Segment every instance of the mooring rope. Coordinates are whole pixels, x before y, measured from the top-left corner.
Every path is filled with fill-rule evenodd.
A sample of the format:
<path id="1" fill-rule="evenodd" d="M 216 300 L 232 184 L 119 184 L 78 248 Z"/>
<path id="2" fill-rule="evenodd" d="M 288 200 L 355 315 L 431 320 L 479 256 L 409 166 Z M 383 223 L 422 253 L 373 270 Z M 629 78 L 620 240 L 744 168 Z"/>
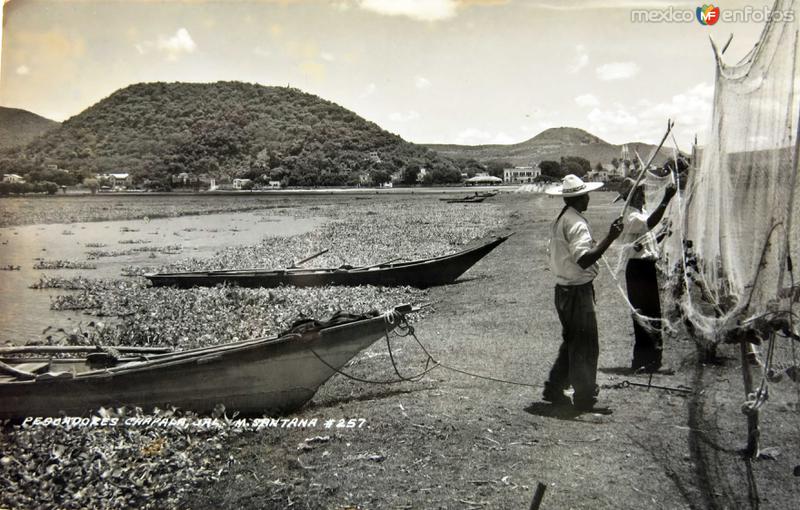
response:
<path id="1" fill-rule="evenodd" d="M 364 383 L 385 385 L 406 382 L 414 382 L 420 379 L 437 368 L 441 368 L 480 379 L 513 385 L 540 389 L 540 385 L 508 380 L 474 373 L 444 364 L 433 357 L 418 338 L 413 327 L 408 322 L 403 314 L 392 312 L 388 312 L 385 316 L 388 325 L 393 325 L 395 321 L 399 321 L 397 328 L 399 332 L 395 334 L 400 337 L 406 337 L 411 336 L 426 355 L 425 369 L 414 376 L 404 376 L 400 373 L 396 363 L 391 345 L 389 328 L 385 328 L 385 337 L 391 362 L 398 379 L 390 380 L 371 380 L 355 376 L 333 366 L 322 358 L 318 353 L 311 348 L 307 349 L 321 362 L 336 373 L 348 379 Z"/>

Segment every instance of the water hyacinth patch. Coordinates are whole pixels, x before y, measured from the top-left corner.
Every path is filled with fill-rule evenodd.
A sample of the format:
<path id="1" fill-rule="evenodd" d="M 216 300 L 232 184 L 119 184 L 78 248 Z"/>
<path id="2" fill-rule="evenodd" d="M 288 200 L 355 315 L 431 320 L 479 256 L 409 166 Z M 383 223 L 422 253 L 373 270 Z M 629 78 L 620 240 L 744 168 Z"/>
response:
<path id="1" fill-rule="evenodd" d="M 67 269 L 78 269 L 91 270 L 96 269 L 96 266 L 90 263 L 80 261 L 64 260 L 39 260 L 33 265 L 33 269 L 42 270 Z"/>
<path id="2" fill-rule="evenodd" d="M 145 246 L 133 248 L 125 250 L 108 251 L 104 250 L 91 250 L 87 252 L 87 258 L 91 260 L 99 258 L 110 257 L 128 256 L 137 253 L 145 252 L 148 253 L 175 254 L 180 253 L 183 247 L 179 245 L 166 245 L 168 246 L 152 247 Z M 138 244 L 146 244 L 144 243 L 135 243 Z"/>
<path id="3" fill-rule="evenodd" d="M 381 263 L 394 259 L 411 260 L 445 255 L 463 249 L 465 244 L 502 228 L 507 219 L 500 208 L 488 204 L 460 211 L 439 202 L 426 204 L 426 207 L 404 208 L 402 215 L 397 215 L 397 204 L 369 204 L 344 207 L 338 206 L 320 206 L 292 212 L 295 217 L 314 217 L 323 216 L 331 220 L 312 232 L 292 237 L 267 237 L 258 245 L 230 247 L 209 258 L 201 259 L 183 259 L 154 269 L 159 272 L 255 268 L 276 269 L 291 267 L 295 262 L 326 249 L 330 251 L 302 265 L 309 268 L 338 267 L 345 264 L 357 267 Z M 127 274 L 144 274 L 131 269 Z"/>
<path id="4" fill-rule="evenodd" d="M 401 303 L 421 303 L 425 298 L 427 292 L 407 287 L 342 287 L 254 289 L 223 286 L 191 289 L 150 288 L 144 279 L 125 280 L 85 280 L 74 282 L 61 282 L 64 288 L 74 287 L 79 292 L 53 297 L 51 307 L 56 310 L 81 310 L 94 317 L 116 317 L 119 323 L 99 331 L 94 340 L 99 343 L 113 345 L 146 346 L 171 346 L 177 349 L 200 347 L 275 335 L 288 328 L 298 317 L 323 318 L 336 312 L 363 313 L 374 310 L 383 311 Z"/>
<path id="5" fill-rule="evenodd" d="M 148 244 L 152 242 L 153 241 L 141 239 L 130 239 L 128 240 L 120 240 L 119 239 L 118 244 Z"/>
<path id="6" fill-rule="evenodd" d="M 272 209 L 288 207 L 291 198 L 268 198 L 253 196 L 220 196 L 211 201 L 202 196 L 149 196 L 144 199 L 139 196 L 122 199 L 111 196 L 95 196 L 89 201 L 82 197 L 50 197 L 45 201 L 30 197 L 20 197 L 12 201 L 0 201 L 0 227 L 35 224 L 70 223 L 117 220 L 127 220 L 157 218 L 169 218 L 181 216 Z"/>
<path id="7" fill-rule="evenodd" d="M 0 439 L 0 483 L 3 487 L 0 498 L 2 508 L 51 508 L 55 509 L 104 508 L 174 508 L 179 507 L 187 488 L 218 481 L 231 463 L 227 450 L 231 436 L 240 434 L 236 429 L 227 427 L 214 430 L 162 427 L 91 426 L 83 427 L 26 427 L 6 425 Z M 94 422 L 122 423 L 130 417 L 143 417 L 141 410 L 100 409 Z M 156 410 L 151 416 L 161 419 L 193 418 L 192 413 L 181 413 L 174 410 Z"/>
<path id="8" fill-rule="evenodd" d="M 79 276 L 67 278 L 56 276 L 40 275 L 40 279 L 29 287 L 32 289 L 53 289 L 76 290 L 86 290 L 99 286 L 97 285 L 111 286 L 112 282 L 87 278 Z"/>

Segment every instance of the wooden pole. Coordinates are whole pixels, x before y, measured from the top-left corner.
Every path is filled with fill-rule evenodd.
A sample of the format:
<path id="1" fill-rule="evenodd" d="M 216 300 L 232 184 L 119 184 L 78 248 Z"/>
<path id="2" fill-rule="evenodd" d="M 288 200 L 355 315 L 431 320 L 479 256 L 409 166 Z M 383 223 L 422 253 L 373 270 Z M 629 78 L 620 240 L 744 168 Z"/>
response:
<path id="1" fill-rule="evenodd" d="M 305 263 L 328 252 L 329 250 L 330 249 L 325 249 L 300 261 L 292 265 L 293 268 Z"/>
<path id="2" fill-rule="evenodd" d="M 390 264 L 400 260 L 404 258 L 402 257 L 398 257 L 388 261 L 365 266 L 351 268 L 350 271 L 355 270 L 363 270 L 381 266 Z"/>
<path id="3" fill-rule="evenodd" d="M 759 412 L 757 407 L 746 412 L 748 429 L 747 443 L 745 454 L 749 457 L 754 458 L 758 456 L 759 444 Z M 750 364 L 748 358 L 748 342 L 745 340 L 740 340 L 740 347 L 741 358 L 745 397 L 747 401 L 753 392 L 753 381 Z"/>
<path id="4" fill-rule="evenodd" d="M 539 510 L 541 504 L 543 499 L 546 488 L 546 485 L 540 482 L 539 482 L 536 489 L 533 499 L 531 503 L 530 510 Z"/>
<path id="5" fill-rule="evenodd" d="M 731 33 L 727 41 L 724 45 L 720 53 L 723 54 L 725 53 L 732 41 L 734 35 L 735 34 Z"/>

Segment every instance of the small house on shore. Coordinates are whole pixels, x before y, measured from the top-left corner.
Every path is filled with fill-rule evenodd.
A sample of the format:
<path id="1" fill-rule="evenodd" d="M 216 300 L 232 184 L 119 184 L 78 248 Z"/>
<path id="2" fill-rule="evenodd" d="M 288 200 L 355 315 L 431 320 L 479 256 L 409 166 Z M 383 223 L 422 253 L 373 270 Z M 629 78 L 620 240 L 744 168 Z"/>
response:
<path id="1" fill-rule="evenodd" d="M 251 185 L 253 181 L 251 179 L 241 178 L 234 178 L 232 182 L 233 188 L 237 190 L 247 189 Z"/>
<path id="2" fill-rule="evenodd" d="M 15 174 L 5 174 L 3 177 L 3 182 L 6 183 L 23 183 L 25 182 L 23 178 L 19 175 Z"/>

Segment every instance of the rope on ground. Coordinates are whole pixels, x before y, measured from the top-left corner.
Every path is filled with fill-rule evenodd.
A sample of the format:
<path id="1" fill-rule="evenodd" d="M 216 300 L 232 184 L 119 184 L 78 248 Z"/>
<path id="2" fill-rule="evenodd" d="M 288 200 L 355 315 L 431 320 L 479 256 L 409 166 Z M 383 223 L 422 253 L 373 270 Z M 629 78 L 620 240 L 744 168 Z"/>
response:
<path id="1" fill-rule="evenodd" d="M 394 371 L 398 378 L 393 380 L 374 380 L 362 378 L 347 373 L 335 367 L 322 358 L 317 352 L 309 347 L 309 351 L 321 362 L 334 372 L 346 378 L 362 383 L 386 385 L 417 381 L 437 368 L 441 368 L 480 379 L 507 384 L 539 389 L 539 385 L 507 380 L 490 376 L 478 374 L 447 365 L 440 362 L 433 357 L 418 338 L 413 327 L 402 314 L 386 316 L 387 325 L 392 325 L 398 321 L 396 336 L 403 337 L 411 336 L 426 355 L 425 368 L 418 374 L 411 376 L 405 376 L 400 373 L 394 357 L 390 339 L 390 334 L 388 326 L 385 331 L 385 336 L 389 355 Z"/>
<path id="2" fill-rule="evenodd" d="M 388 326 L 397 323 L 397 327 L 402 333 L 398 333 L 398 336 L 403 336 L 414 335 L 412 326 L 408 323 L 406 317 L 400 313 L 391 311 L 384 314 L 384 318 L 387 325 L 384 332 L 388 350 L 391 362 L 398 379 L 392 380 L 374 380 L 362 378 L 347 373 L 329 363 L 325 360 L 313 349 L 309 347 L 309 351 L 321 362 L 334 372 L 346 378 L 363 383 L 384 385 L 415 381 L 420 379 L 425 375 L 435 369 L 438 365 L 428 353 L 424 350 L 427 356 L 425 369 L 421 372 L 413 376 L 404 376 L 400 373 L 395 361 L 393 354 L 390 337 L 390 332 Z M 434 361 L 434 366 L 429 366 L 431 361 Z"/>

